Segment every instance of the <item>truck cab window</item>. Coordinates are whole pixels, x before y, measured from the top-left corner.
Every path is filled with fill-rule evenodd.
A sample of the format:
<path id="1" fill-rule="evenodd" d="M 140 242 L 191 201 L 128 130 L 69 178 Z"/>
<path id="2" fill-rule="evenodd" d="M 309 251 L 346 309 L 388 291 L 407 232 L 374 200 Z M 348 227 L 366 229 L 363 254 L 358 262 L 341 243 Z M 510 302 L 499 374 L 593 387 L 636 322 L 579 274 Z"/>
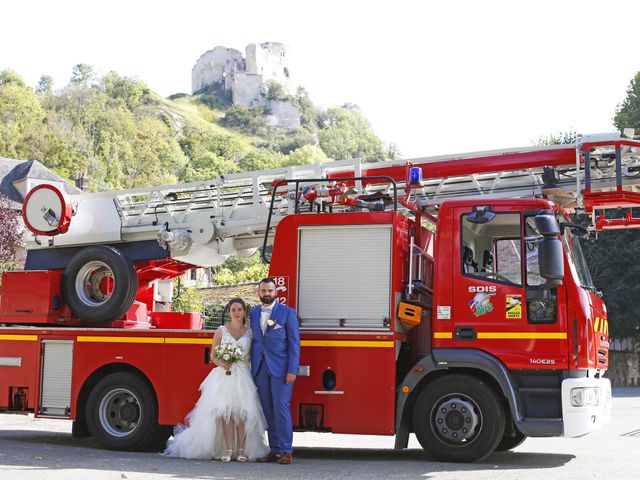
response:
<path id="1" fill-rule="evenodd" d="M 462 236 L 462 242 L 460 255 L 461 261 L 461 270 L 463 274 L 495 281 L 518 285 L 522 284 L 521 222 L 519 213 L 498 213 L 492 220 L 486 223 L 472 223 L 467 220 L 468 215 L 463 215 L 461 224 Z"/>

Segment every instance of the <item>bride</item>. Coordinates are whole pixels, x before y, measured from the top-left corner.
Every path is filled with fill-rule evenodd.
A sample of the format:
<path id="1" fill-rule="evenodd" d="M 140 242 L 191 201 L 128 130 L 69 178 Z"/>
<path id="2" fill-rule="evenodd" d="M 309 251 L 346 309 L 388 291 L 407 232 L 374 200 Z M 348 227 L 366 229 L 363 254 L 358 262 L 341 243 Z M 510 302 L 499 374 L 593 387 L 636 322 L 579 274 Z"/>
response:
<path id="1" fill-rule="evenodd" d="M 246 304 L 241 298 L 233 298 L 227 304 L 230 320 L 228 324 L 220 326 L 216 331 L 213 338 L 212 360 L 220 368 L 214 368 L 200 385 L 201 395 L 194 408 L 186 417 L 187 426 L 178 426 L 168 443 L 164 454 L 168 456 L 195 459 L 219 459 L 224 462 L 229 462 L 234 456 L 239 462 L 256 459 L 270 453 L 264 439 L 266 423 L 260 404 L 256 388 L 251 375 L 249 363 L 252 334 L 251 330 L 246 324 Z M 214 349 L 222 343 L 229 343 L 242 349 L 242 359 L 233 363 L 228 363 L 216 357 Z"/>

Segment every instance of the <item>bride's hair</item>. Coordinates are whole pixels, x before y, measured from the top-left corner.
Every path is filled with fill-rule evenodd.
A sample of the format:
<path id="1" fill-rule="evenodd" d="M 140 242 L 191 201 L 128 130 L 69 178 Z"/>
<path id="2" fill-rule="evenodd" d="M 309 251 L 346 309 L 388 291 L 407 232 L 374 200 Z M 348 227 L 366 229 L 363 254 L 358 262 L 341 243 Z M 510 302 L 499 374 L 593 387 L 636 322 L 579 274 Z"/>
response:
<path id="1" fill-rule="evenodd" d="M 225 308 L 225 313 L 229 313 L 231 306 L 235 303 L 237 303 L 241 305 L 245 313 L 243 319 L 243 324 L 246 324 L 246 305 L 243 299 L 239 297 L 235 297 L 231 299 L 230 299 L 227 304 Z M 230 316 L 229 314 L 229 318 L 230 320 Z M 223 319 L 224 321 L 224 316 Z"/>

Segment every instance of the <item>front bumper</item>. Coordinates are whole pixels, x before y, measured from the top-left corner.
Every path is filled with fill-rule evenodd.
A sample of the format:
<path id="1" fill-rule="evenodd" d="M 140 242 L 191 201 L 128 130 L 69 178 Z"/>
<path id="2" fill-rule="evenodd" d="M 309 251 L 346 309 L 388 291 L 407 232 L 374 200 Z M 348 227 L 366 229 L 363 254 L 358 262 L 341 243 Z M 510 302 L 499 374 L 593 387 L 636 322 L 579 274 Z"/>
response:
<path id="1" fill-rule="evenodd" d="M 563 420 L 563 436 L 568 437 L 579 437 L 587 434 L 601 427 L 610 420 L 611 412 L 611 385 L 608 378 L 571 378 L 563 380 L 561 388 Z M 584 406 L 577 406 L 572 403 L 572 389 L 597 389 L 597 404 Z M 576 397 L 574 394 L 574 404 Z"/>

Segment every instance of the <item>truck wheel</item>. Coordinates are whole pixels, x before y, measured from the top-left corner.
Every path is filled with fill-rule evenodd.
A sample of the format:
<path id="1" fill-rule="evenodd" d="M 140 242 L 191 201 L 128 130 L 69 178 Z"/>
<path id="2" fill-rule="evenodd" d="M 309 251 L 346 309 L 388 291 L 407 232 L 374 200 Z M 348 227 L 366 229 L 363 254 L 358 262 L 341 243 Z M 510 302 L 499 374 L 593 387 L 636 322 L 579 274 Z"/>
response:
<path id="1" fill-rule="evenodd" d="M 527 437 L 518 430 L 516 428 L 515 431 L 509 432 L 510 431 L 505 431 L 502 438 L 496 447 L 494 451 L 507 451 L 515 448 L 521 444 Z"/>
<path id="2" fill-rule="evenodd" d="M 62 282 L 62 293 L 65 300 L 74 315 L 80 319 L 92 323 L 109 322 L 117 319 L 126 313 L 135 299 L 137 291 L 137 275 L 132 263 L 119 251 L 112 247 L 99 245 L 85 248 L 80 251 L 72 258 L 63 275 Z"/>
<path id="3" fill-rule="evenodd" d="M 150 385 L 138 375 L 124 372 L 117 372 L 109 375 L 101 379 L 92 390 L 88 398 L 86 412 L 87 427 L 93 438 L 106 448 L 113 450 L 144 450 L 154 447 L 158 442 L 158 433 L 164 431 L 162 427 L 157 424 L 157 414 L 156 397 Z"/>
<path id="4" fill-rule="evenodd" d="M 437 379 L 428 385 L 420 392 L 413 410 L 413 425 L 414 431 L 427 456 L 433 460 L 456 462 L 471 462 L 480 460 L 492 453 L 503 435 L 505 426 L 505 416 L 501 401 L 492 389 L 482 380 L 468 375 L 454 374 Z"/>

